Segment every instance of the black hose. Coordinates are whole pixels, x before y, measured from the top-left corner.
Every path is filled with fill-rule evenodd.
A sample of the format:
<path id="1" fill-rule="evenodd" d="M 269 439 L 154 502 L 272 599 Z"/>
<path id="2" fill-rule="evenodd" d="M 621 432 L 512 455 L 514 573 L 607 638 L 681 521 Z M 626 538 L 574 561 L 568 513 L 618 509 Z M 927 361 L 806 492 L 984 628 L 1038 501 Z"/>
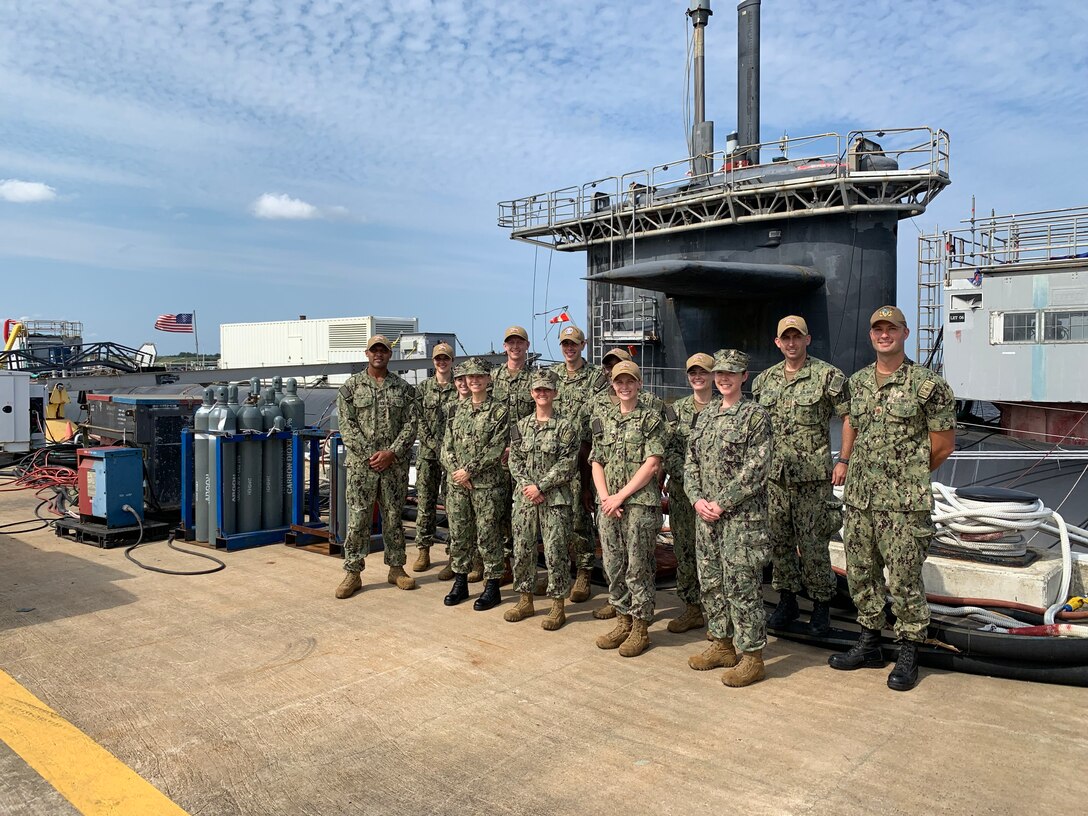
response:
<path id="1" fill-rule="evenodd" d="M 132 507 L 126 504 L 121 508 L 134 516 L 140 529 L 140 533 L 137 542 L 126 549 L 124 554 L 127 559 L 141 568 L 146 570 L 168 575 L 187 576 L 192 576 L 210 574 L 225 569 L 226 565 L 222 560 L 210 555 L 181 548 L 174 544 L 175 536 L 173 532 L 169 533 L 167 541 L 168 547 L 178 552 L 204 558 L 214 562 L 217 566 L 205 570 L 189 571 L 182 571 L 150 566 L 141 562 L 132 555 L 133 550 L 150 542 L 143 542 L 144 531 L 141 518 Z"/>

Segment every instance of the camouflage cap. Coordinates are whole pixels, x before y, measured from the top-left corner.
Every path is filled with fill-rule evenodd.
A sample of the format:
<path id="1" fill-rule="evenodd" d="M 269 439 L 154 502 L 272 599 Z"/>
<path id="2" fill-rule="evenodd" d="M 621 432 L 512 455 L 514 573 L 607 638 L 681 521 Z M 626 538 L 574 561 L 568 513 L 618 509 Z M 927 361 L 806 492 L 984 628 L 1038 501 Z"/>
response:
<path id="1" fill-rule="evenodd" d="M 366 350 L 370 350 L 377 345 L 381 345 L 390 350 L 392 350 L 393 345 L 383 334 L 377 334 L 370 337 L 366 346 Z"/>
<path id="2" fill-rule="evenodd" d="M 491 369 L 488 363 L 479 357 L 470 357 L 458 366 L 465 376 L 476 374 L 490 375 Z"/>
<path id="3" fill-rule="evenodd" d="M 885 305 L 876 310 L 871 317 L 870 322 L 870 327 L 874 326 L 877 322 L 885 321 L 905 327 L 908 326 L 903 312 L 898 307 L 890 305 Z"/>
<path id="4" fill-rule="evenodd" d="M 525 328 L 517 325 L 513 325 L 507 328 L 503 336 L 504 338 L 504 342 L 511 337 L 519 337 L 529 342 L 529 337 Z"/>
<path id="5" fill-rule="evenodd" d="M 453 370 L 453 375 L 454 379 L 458 378 L 462 378 L 466 375 L 465 366 L 467 361 L 462 361 L 455 366 Z"/>
<path id="6" fill-rule="evenodd" d="M 742 351 L 735 349 L 723 349 L 715 353 L 713 369 L 714 372 L 723 372 L 742 373 L 748 370 L 749 359 L 747 354 Z"/>
<path id="7" fill-rule="evenodd" d="M 704 353 L 696 353 L 688 358 L 684 369 L 688 371 L 697 366 L 702 368 L 709 372 L 713 370 L 714 364 L 714 359 L 711 355 Z"/>
<path id="8" fill-rule="evenodd" d="M 546 388 L 557 392 L 558 380 L 558 375 L 553 371 L 549 369 L 541 369 L 534 372 L 530 382 L 530 389 Z"/>
<path id="9" fill-rule="evenodd" d="M 807 324 L 804 318 L 794 315 L 783 317 L 778 323 L 776 337 L 780 338 L 787 330 L 792 329 L 799 331 L 801 335 L 809 335 Z"/>
<path id="10" fill-rule="evenodd" d="M 570 341 L 581 344 L 585 341 L 585 336 L 582 330 L 576 326 L 571 325 L 563 328 L 559 333 L 559 342 Z"/>
<path id="11" fill-rule="evenodd" d="M 629 352 L 621 348 L 613 348 L 606 352 L 602 358 L 602 363 L 610 357 L 616 358 L 616 362 L 631 361 L 632 357 Z"/>
<path id="12" fill-rule="evenodd" d="M 640 382 L 642 381 L 642 376 L 638 365 L 631 361 L 621 361 L 614 366 L 611 373 L 613 380 L 619 376 L 625 374 L 633 377 Z"/>
<path id="13" fill-rule="evenodd" d="M 452 360 L 455 355 L 454 350 L 448 343 L 440 342 L 434 348 L 432 354 L 432 359 L 439 357 L 440 355 L 444 355 L 448 357 Z"/>

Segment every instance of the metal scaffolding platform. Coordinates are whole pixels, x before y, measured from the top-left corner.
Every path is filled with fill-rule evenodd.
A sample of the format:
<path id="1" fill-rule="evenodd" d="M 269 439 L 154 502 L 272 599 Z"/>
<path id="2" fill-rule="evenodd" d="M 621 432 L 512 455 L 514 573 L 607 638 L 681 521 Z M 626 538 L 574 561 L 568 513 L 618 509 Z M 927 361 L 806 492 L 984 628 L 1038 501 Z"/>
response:
<path id="1" fill-rule="evenodd" d="M 855 212 L 896 211 L 902 219 L 923 213 L 931 199 L 949 184 L 949 138 L 946 131 L 924 127 L 852 131 L 845 136 L 829 133 L 760 144 L 761 152 L 779 151 L 773 161 L 752 165 L 735 157 L 747 155 L 752 146 L 687 158 L 650 168 L 500 203 L 499 226 L 510 230 L 512 238 L 564 251 L 580 250 L 598 244 L 730 224 Z M 696 173 L 696 167 L 716 167 L 709 173 Z"/>

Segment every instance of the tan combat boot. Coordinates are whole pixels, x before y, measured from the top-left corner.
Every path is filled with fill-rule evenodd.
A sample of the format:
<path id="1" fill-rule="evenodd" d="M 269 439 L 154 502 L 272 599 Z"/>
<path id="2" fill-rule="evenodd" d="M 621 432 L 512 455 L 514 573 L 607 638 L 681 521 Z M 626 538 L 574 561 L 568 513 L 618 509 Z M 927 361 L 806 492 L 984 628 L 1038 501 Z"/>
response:
<path id="1" fill-rule="evenodd" d="M 700 654 L 689 657 L 688 661 L 689 667 L 700 672 L 716 668 L 730 668 L 738 665 L 738 656 L 732 641 L 725 639 L 713 638 L 710 645 Z"/>
<path id="2" fill-rule="evenodd" d="M 643 653 L 650 643 L 647 630 L 648 626 L 648 622 L 637 618 L 632 618 L 632 624 L 630 633 L 619 648 L 619 654 L 624 657 L 632 657 L 637 656 Z"/>
<path id="3" fill-rule="evenodd" d="M 614 608 L 607 602 L 593 612 L 593 617 L 600 620 L 606 620 L 614 618 L 616 616 L 616 612 Z"/>
<path id="4" fill-rule="evenodd" d="M 452 559 L 449 559 L 438 575 L 438 579 L 442 581 L 449 581 L 453 580 L 454 574 L 452 566 Z"/>
<path id="5" fill-rule="evenodd" d="M 668 623 L 667 628 L 669 632 L 676 633 L 682 633 L 696 628 L 700 628 L 704 626 L 705 622 L 701 607 L 697 604 L 687 604 L 684 612 L 678 617 Z"/>
<path id="6" fill-rule="evenodd" d="M 591 592 L 590 569 L 578 568 L 576 575 L 569 597 L 571 603 L 579 603 L 587 601 L 590 597 Z"/>
<path id="7" fill-rule="evenodd" d="M 425 572 L 431 567 L 430 551 L 430 547 L 418 547 L 418 553 L 417 558 L 412 567 L 413 571 L 418 572 Z"/>
<path id="8" fill-rule="evenodd" d="M 362 588 L 361 576 L 359 572 L 347 572 L 341 583 L 338 586 L 335 592 L 335 597 L 339 599 L 346 599 L 351 597 L 354 593 Z"/>
<path id="9" fill-rule="evenodd" d="M 726 686 L 739 688 L 751 685 L 765 678 L 765 669 L 762 657 L 762 649 L 749 652 L 741 653 L 739 662 L 736 667 L 724 672 L 721 679 Z"/>
<path id="10" fill-rule="evenodd" d="M 549 631 L 555 631 L 562 627 L 566 621 L 566 618 L 563 598 L 555 598 L 552 602 L 552 607 L 548 614 L 541 623 L 542 628 Z"/>
<path id="11" fill-rule="evenodd" d="M 415 579 L 407 575 L 403 566 L 390 566 L 389 573 L 387 579 L 388 583 L 392 584 L 403 590 L 409 590 L 416 589 L 417 585 Z"/>
<path id="12" fill-rule="evenodd" d="M 618 615 L 616 625 L 611 631 L 604 635 L 599 636 L 596 640 L 597 647 L 601 649 L 616 649 L 626 640 L 630 633 L 632 628 L 632 620 L 630 615 Z"/>
<path id="13" fill-rule="evenodd" d="M 478 558 L 474 559 L 467 579 L 469 583 L 475 583 L 480 582 L 483 578 L 483 564 L 481 559 Z"/>
<path id="14" fill-rule="evenodd" d="M 504 620 L 511 622 L 518 622 L 534 615 L 535 612 L 532 593 L 522 592 L 518 603 L 513 607 L 504 613 Z"/>

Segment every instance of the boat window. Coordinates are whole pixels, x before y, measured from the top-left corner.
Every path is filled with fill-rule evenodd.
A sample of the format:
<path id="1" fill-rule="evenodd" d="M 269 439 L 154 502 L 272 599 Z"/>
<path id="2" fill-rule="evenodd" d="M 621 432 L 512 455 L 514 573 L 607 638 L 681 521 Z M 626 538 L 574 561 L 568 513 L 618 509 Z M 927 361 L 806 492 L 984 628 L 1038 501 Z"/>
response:
<path id="1" fill-rule="evenodd" d="M 1065 341 L 1072 342 L 1083 342 L 1088 341 L 1088 310 L 1073 311 L 1044 312 L 1044 341 L 1057 342 Z"/>
<path id="2" fill-rule="evenodd" d="M 995 338 L 999 343 L 1034 342 L 1037 336 L 1037 312 L 1024 312 L 1022 313 L 995 313 L 998 330 L 994 332 Z"/>

